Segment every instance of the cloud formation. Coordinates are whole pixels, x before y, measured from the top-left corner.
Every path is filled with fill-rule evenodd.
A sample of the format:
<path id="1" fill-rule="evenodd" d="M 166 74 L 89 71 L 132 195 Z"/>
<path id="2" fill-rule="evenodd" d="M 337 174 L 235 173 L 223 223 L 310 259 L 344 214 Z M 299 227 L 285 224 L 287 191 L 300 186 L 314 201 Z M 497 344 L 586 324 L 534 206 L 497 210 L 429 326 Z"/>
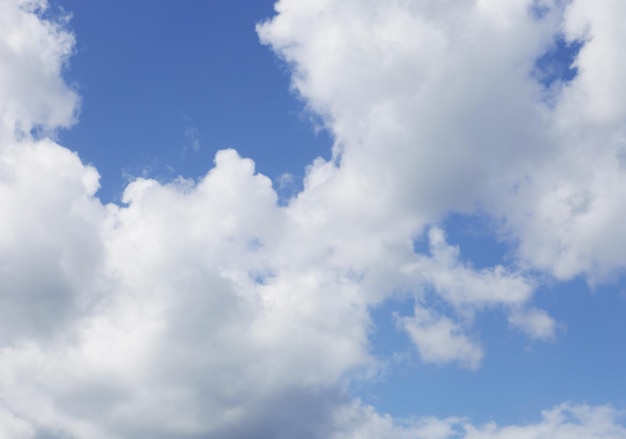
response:
<path id="1" fill-rule="evenodd" d="M 607 189 L 622 180 L 624 104 L 603 87 L 621 88 L 625 76 L 596 70 L 597 56 L 610 56 L 618 73 L 624 68 L 617 17 L 622 3 L 546 2 L 542 19 L 531 13 L 532 1 L 381 2 L 280 0 L 276 17 L 258 27 L 261 39 L 292 65 L 294 88 L 336 137 L 332 160 L 315 159 L 308 168 L 303 190 L 282 206 L 269 178 L 255 172 L 254 163 L 231 149 L 218 152 L 214 167 L 198 182 L 181 178 L 167 183 L 138 177 L 126 187 L 122 203 L 103 205 L 97 197 L 99 174 L 74 153 L 54 142 L 54 130 L 74 124 L 80 98 L 62 79 L 62 69 L 73 49 L 74 36 L 64 28 L 64 19 L 43 19 L 46 1 L 0 0 L 0 270 L 0 434 L 15 438 L 70 437 L 81 439 L 298 437 L 306 439 L 393 438 L 624 438 L 618 413 L 609 407 L 561 406 L 544 413 L 541 421 L 523 426 L 474 426 L 461 418 L 396 420 L 348 396 L 346 383 L 360 370 L 375 365 L 375 353 L 370 351 L 371 309 L 401 293 L 417 302 L 412 316 L 398 316 L 399 327 L 409 334 L 424 361 L 479 367 L 483 352 L 471 329 L 474 313 L 501 309 L 514 327 L 537 339 L 553 339 L 557 323 L 531 303 L 535 282 L 526 270 L 541 270 L 563 279 L 582 273 L 595 280 L 624 265 L 623 256 L 608 245 L 625 237 L 612 233 L 621 215 L 618 192 Z M 516 244 L 516 264 L 479 269 L 463 263 L 437 224 L 451 212 L 473 213 L 480 210 L 503 220 L 502 235 Z M 587 41 L 576 60 L 580 74 L 573 80 L 547 90 L 531 76 L 535 60 L 552 45 L 560 28 L 567 39 Z M 415 253 L 413 241 L 427 232 L 430 253 Z M 450 309 L 446 315 L 425 305 L 430 293 Z"/>
<path id="2" fill-rule="evenodd" d="M 580 0 L 565 3 L 553 1 L 465 1 L 436 3 L 391 1 L 386 2 L 330 1 L 312 3 L 283 0 L 277 4 L 278 16 L 258 27 L 261 38 L 292 66 L 294 73 L 292 86 L 315 112 L 319 113 L 336 136 L 335 157 L 341 169 L 335 185 L 347 190 L 367 171 L 367 181 L 361 181 L 361 204 L 381 201 L 387 215 L 409 214 L 419 233 L 421 222 L 436 222 L 451 211 L 471 213 L 484 211 L 502 222 L 500 234 L 515 246 L 521 263 L 567 280 L 580 274 L 597 281 L 625 265 L 614 243 L 625 239 L 618 230 L 623 183 L 624 105 L 620 92 L 624 87 L 625 54 L 620 48 L 624 30 L 615 21 L 624 6 L 618 2 L 596 3 Z M 579 73 L 571 81 L 557 80 L 548 88 L 534 76 L 537 61 L 560 41 L 583 44 L 573 63 Z"/>
<path id="3" fill-rule="evenodd" d="M 433 311 L 416 307 L 413 316 L 401 318 L 399 322 L 402 328 L 406 330 L 412 340 L 416 345 L 423 360 L 436 363 L 444 363 L 454 360 L 459 361 L 462 365 L 471 369 L 475 369 L 479 366 L 483 356 L 482 348 L 464 334 L 462 328 L 447 317 L 438 315 Z"/>
<path id="4" fill-rule="evenodd" d="M 64 17 L 57 22 L 40 20 L 36 13 L 46 9 L 47 5 L 46 0 L 20 0 L 0 3 L 0 28 L 2 28 L 2 37 L 0 41 L 0 76 L 2 80 L 0 91 L 0 134 L 2 143 L 10 142 L 12 135 L 23 136 L 35 128 L 44 132 L 60 127 L 68 127 L 74 123 L 79 99 L 76 93 L 67 86 L 60 74 L 73 50 L 74 36 L 63 27 Z"/>

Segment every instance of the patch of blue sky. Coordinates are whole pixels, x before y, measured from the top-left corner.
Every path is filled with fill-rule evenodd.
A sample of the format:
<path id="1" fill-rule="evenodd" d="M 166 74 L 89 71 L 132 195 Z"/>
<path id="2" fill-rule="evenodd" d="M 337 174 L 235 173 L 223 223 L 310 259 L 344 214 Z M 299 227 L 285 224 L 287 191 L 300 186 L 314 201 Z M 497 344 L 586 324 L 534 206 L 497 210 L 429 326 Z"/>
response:
<path id="1" fill-rule="evenodd" d="M 584 279 L 577 279 L 569 282 L 555 283 L 538 289 L 533 303 L 546 311 L 560 324 L 556 340 L 548 342 L 531 340 L 525 335 L 509 326 L 505 312 L 478 312 L 471 331 L 484 347 L 485 355 L 481 367 L 474 371 L 460 368 L 455 364 L 429 364 L 422 362 L 417 351 L 407 336 L 398 329 L 393 314 L 410 315 L 414 302 L 407 298 L 400 300 L 390 300 L 373 310 L 372 316 L 376 324 L 371 336 L 372 351 L 388 363 L 388 369 L 379 380 L 358 382 L 353 390 L 365 401 L 376 406 L 380 410 L 403 418 L 417 413 L 442 417 L 455 415 L 467 416 L 477 423 L 493 421 L 500 423 L 514 423 L 532 421 L 541 410 L 569 400 L 601 405 L 609 401 L 618 408 L 626 408 L 626 399 L 622 390 L 626 387 L 626 376 L 623 372 L 623 365 L 626 361 L 626 350 L 615 347 L 615 337 L 626 332 L 626 321 L 621 316 L 626 315 L 626 293 L 615 293 L 615 286 L 600 287 L 591 295 Z"/>
<path id="2" fill-rule="evenodd" d="M 548 13 L 550 10 L 549 6 L 545 4 L 539 0 L 534 0 L 529 9 L 530 14 L 534 19 L 539 20 L 543 19 Z"/>
<path id="3" fill-rule="evenodd" d="M 549 345 L 551 354 L 557 359 L 559 363 L 547 363 L 543 370 L 557 383 L 561 384 L 560 390 L 565 398 L 589 401 L 595 403 L 610 401 L 617 406 L 626 407 L 626 398 L 623 391 L 626 386 L 626 376 L 623 372 L 623 366 L 626 361 L 626 351 L 623 344 L 617 343 L 615 338 L 626 332 L 626 320 L 622 318 L 626 313 L 626 296 L 621 289 L 625 282 L 609 284 L 590 290 L 585 280 L 580 277 L 568 282 L 557 283 L 539 290 L 535 299 L 538 306 L 547 310 L 562 326 L 557 342 Z"/>
<path id="4" fill-rule="evenodd" d="M 448 243 L 459 247 L 460 251 L 459 256 L 460 262 L 468 264 L 477 269 L 492 267 L 497 265 L 510 266 L 511 260 L 511 246 L 497 234 L 497 226 L 494 219 L 480 213 L 471 215 L 459 213 L 453 213 L 446 218 L 441 226 L 446 233 L 446 238 Z"/>
<path id="5" fill-rule="evenodd" d="M 396 341 L 397 350 L 385 357 L 390 364 L 390 370 L 378 381 L 364 381 L 355 386 L 356 392 L 363 400 L 376 406 L 379 410 L 401 417 L 408 417 L 417 413 L 442 417 L 454 415 L 467 416 L 477 423 L 496 421 L 500 423 L 513 423 L 531 421 L 542 409 L 567 401 L 582 401 L 592 404 L 603 404 L 610 400 L 617 408 L 626 406 L 621 390 L 626 383 L 620 365 L 624 361 L 616 351 L 614 361 L 608 361 L 604 352 L 605 346 L 593 346 L 597 337 L 602 335 L 596 330 L 586 336 L 587 343 L 580 344 L 576 337 L 586 330 L 578 324 L 555 343 L 529 342 L 527 337 L 510 329 L 503 314 L 488 313 L 478 316 L 477 332 L 485 350 L 486 355 L 480 368 L 475 371 L 460 369 L 454 364 L 443 365 L 422 363 L 416 351 L 410 350 L 408 336 L 403 345 Z M 393 321 L 378 317 L 379 326 L 372 338 L 374 344 L 399 340 Z M 581 360 L 580 348 L 589 348 L 587 357 Z M 614 334 L 605 334 L 609 341 Z"/>
<path id="6" fill-rule="evenodd" d="M 493 218 L 481 213 L 470 214 L 458 213 L 451 213 L 438 225 L 445 231 L 447 244 L 459 248 L 458 259 L 459 263 L 477 270 L 490 269 L 499 266 L 515 270 L 514 243 L 508 242 L 498 234 L 498 228 Z M 428 236 L 428 228 L 423 233 L 413 241 L 413 248 L 415 253 L 425 255 L 431 255 Z"/>
<path id="7" fill-rule="evenodd" d="M 567 41 L 562 35 L 555 39 L 553 46 L 536 60 L 533 75 L 544 87 L 548 88 L 552 87 L 555 83 L 567 83 L 571 81 L 576 77 L 578 70 L 575 64 L 576 57 L 584 45 L 584 41 Z"/>
<path id="8" fill-rule="evenodd" d="M 626 332 L 626 320 L 619 318 L 626 313 L 626 293 L 615 293 L 620 282 L 590 290 L 584 279 L 579 278 L 569 282 L 545 281 L 538 289 L 531 303 L 549 313 L 559 324 L 556 340 L 548 342 L 532 340 L 509 325 L 505 312 L 477 312 L 472 331 L 486 352 L 481 367 L 475 371 L 461 369 L 453 363 L 443 365 L 423 363 L 409 338 L 397 327 L 393 314 L 411 315 L 414 303 L 411 298 L 391 299 L 372 311 L 375 327 L 371 335 L 372 351 L 389 363 L 389 369 L 379 381 L 357 383 L 355 390 L 362 399 L 401 418 L 416 413 L 437 416 L 464 415 L 478 422 L 496 421 L 502 423 L 531 422 L 542 408 L 553 406 L 565 401 L 584 401 L 591 404 L 601 404 L 611 401 L 616 407 L 626 407 L 626 399 L 620 389 L 626 388 L 626 378 L 622 367 L 626 360 L 626 350 L 614 348 L 614 336 Z M 460 247 L 460 261 L 479 269 L 500 264 L 512 267 L 511 246 L 497 237 L 492 219 L 479 215 L 451 214 L 442 224 L 449 244 Z M 427 236 L 422 236 L 413 244 L 417 253 L 429 254 Z M 441 304 L 439 311 L 448 315 L 450 310 Z"/>
<path id="9" fill-rule="evenodd" d="M 102 176 L 100 196 L 104 201 L 118 201 L 129 176 L 144 176 L 167 180 L 183 175 L 188 178 L 201 178 L 211 167 L 216 150 L 232 147 L 255 161 L 257 170 L 275 181 L 286 172 L 294 176 L 291 185 L 300 188 L 305 167 L 315 156 L 329 156 L 332 142 L 325 131 L 316 130 L 302 104 L 291 94 L 287 69 L 268 48 L 260 45 L 254 24 L 273 15 L 273 1 L 246 1 L 244 5 L 221 0 L 206 2 L 126 1 L 114 0 L 105 3 L 64 0 L 52 4 L 73 12 L 70 27 L 78 35 L 76 51 L 66 76 L 78 89 L 83 99 L 79 125 L 60 133 L 60 142 L 78 152 L 83 160 L 96 166 Z M 193 147 L 194 139 L 200 141 L 198 149 Z"/>

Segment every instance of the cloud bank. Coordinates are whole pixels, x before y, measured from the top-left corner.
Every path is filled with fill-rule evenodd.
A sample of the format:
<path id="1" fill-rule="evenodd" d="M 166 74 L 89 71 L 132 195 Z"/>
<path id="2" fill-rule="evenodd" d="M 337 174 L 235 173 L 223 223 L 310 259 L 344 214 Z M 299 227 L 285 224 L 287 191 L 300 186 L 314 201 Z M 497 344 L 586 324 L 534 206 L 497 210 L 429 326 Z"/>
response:
<path id="1" fill-rule="evenodd" d="M 317 159 L 308 167 L 303 190 L 282 206 L 269 178 L 255 172 L 254 163 L 231 149 L 218 152 L 213 168 L 198 182 L 182 178 L 168 182 L 137 178 L 125 189 L 122 203 L 104 205 L 96 196 L 100 181 L 96 169 L 53 140 L 55 130 L 75 124 L 80 99 L 61 77 L 75 42 L 63 19 L 43 18 L 44 0 L 1 0 L 0 5 L 0 339 L 0 434 L 13 438 L 69 437 L 81 439 L 153 438 L 467 438 L 625 438 L 619 412 L 611 408 L 566 404 L 543 413 L 540 421 L 518 426 L 474 425 L 462 418 L 397 420 L 349 396 L 346 383 L 377 363 L 369 344 L 372 308 L 399 294 L 415 300 L 414 314 L 397 316 L 398 328 L 408 333 L 423 361 L 479 368 L 484 353 L 471 325 L 476 312 L 505 312 L 512 327 L 539 339 L 555 338 L 557 323 L 531 303 L 538 271 L 564 280 L 580 274 L 597 283 L 625 265 L 617 243 L 626 239 L 618 228 L 623 184 L 625 102 L 619 98 L 626 77 L 622 27 L 616 17 L 625 11 L 622 3 L 463 0 L 432 3 L 395 1 L 278 1 L 275 18 L 258 25 L 259 38 L 292 66 L 294 89 L 313 112 L 319 114 L 336 140 L 331 160 Z M 501 238 L 511 243 L 515 264 L 478 269 L 461 261 L 458 248 L 449 244 L 439 223 L 451 212 L 485 213 L 499 221 Z M 545 86 L 533 75 L 537 60 L 560 39 L 585 42 L 576 59 L 577 77 Z M 413 241 L 427 234 L 429 252 L 416 252 Z M 428 307 L 429 294 L 446 305 L 445 311 Z"/>

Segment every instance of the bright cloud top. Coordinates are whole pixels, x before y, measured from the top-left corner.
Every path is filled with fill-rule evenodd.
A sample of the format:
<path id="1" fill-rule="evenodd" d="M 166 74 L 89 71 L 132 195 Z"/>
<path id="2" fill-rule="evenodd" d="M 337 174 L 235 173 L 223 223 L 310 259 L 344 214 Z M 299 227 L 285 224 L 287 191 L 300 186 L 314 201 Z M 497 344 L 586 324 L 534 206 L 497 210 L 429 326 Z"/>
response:
<path id="1" fill-rule="evenodd" d="M 282 207 L 269 179 L 255 172 L 254 163 L 230 149 L 217 153 L 214 167 L 200 181 L 135 179 L 125 190 L 122 204 L 103 205 L 96 196 L 99 175 L 74 153 L 52 141 L 55 130 L 73 124 L 80 100 L 60 75 L 75 42 L 62 21 L 44 20 L 45 1 L 1 0 L 0 7 L 0 271 L 3 280 L 0 290 L 0 434 L 14 438 L 63 437 L 102 439 L 138 437 L 197 438 L 291 437 L 312 438 L 626 438 L 618 412 L 609 407 L 564 405 L 543 413 L 541 421 L 521 426 L 474 425 L 462 418 L 396 420 L 348 396 L 346 383 L 378 364 L 369 344 L 372 308 L 399 294 L 415 300 L 414 314 L 396 316 L 398 330 L 406 331 L 424 362 L 453 362 L 475 370 L 485 356 L 472 323 L 477 312 L 504 311 L 511 325 L 536 339 L 554 339 L 558 324 L 531 302 L 536 282 L 531 269 L 565 279 L 582 273 L 595 281 L 624 266 L 623 256 L 613 245 L 625 239 L 618 230 L 621 191 L 608 188 L 624 187 L 623 162 L 625 104 L 619 97 L 626 77 L 621 28 L 615 18 L 625 11 L 621 2 L 542 2 L 543 16 L 533 13 L 536 1 L 459 1 L 455 2 L 279 1 L 276 17 L 257 27 L 261 40 L 288 61 L 293 71 L 293 86 L 313 112 L 319 113 L 336 140 L 331 161 L 316 159 L 308 168 L 303 190 Z M 460 261 L 460 249 L 446 242 L 445 232 L 437 225 L 448 213 L 481 211 L 502 220 L 502 236 L 514 243 L 515 264 L 478 269 Z M 567 41 L 586 41 L 575 63 L 580 73 L 572 82 L 543 87 L 532 74 L 536 59 L 548 50 L 562 30 Z M 427 233 L 430 251 L 417 254 L 413 240 Z M 612 60 L 611 74 L 598 70 L 598 56 Z M 445 305 L 444 310 L 428 307 L 430 294 Z"/>

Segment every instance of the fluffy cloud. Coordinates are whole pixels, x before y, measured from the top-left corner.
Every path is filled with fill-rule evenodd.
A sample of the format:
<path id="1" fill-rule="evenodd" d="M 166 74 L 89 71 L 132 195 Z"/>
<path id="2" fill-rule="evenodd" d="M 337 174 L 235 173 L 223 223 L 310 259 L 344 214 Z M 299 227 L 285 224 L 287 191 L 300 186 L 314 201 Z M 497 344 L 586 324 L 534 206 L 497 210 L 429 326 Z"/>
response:
<path id="1" fill-rule="evenodd" d="M 0 153 L 0 203 L 3 213 L 0 219 L 0 270 L 3 280 L 0 290 L 1 302 L 0 317 L 4 323 L 0 328 L 0 339 L 4 343 L 32 335 L 42 337 L 53 334 L 74 318 L 90 302 L 86 295 L 96 281 L 97 268 L 103 256 L 98 230 L 105 213 L 98 201 L 92 197 L 98 186 L 98 174 L 93 168 L 82 164 L 76 154 L 47 140 L 37 142 L 24 142 L 5 145 Z"/>
<path id="2" fill-rule="evenodd" d="M 342 178 L 336 177 L 335 191 L 354 183 L 366 171 L 363 204 L 381 201 L 390 216 L 407 213 L 415 226 L 437 220 L 451 211 L 474 212 L 484 210 L 502 222 L 501 236 L 515 244 L 523 266 L 541 269 L 565 280 L 581 273 L 596 281 L 625 265 L 617 243 L 626 238 L 619 230 L 624 168 L 624 106 L 620 91 L 624 88 L 625 56 L 620 47 L 624 32 L 617 19 L 624 5 L 609 1 L 599 7 L 593 2 L 467 1 L 436 3 L 391 1 L 385 2 L 330 1 L 314 3 L 284 0 L 277 3 L 278 16 L 258 28 L 262 40 L 294 67 L 293 87 L 326 122 L 336 136 L 335 160 L 341 164 Z M 557 39 L 584 42 L 574 64 L 579 74 L 570 82 L 558 80 L 547 89 L 536 78 L 536 61 L 551 49 Z"/>
<path id="3" fill-rule="evenodd" d="M 483 355 L 481 347 L 476 343 L 463 334 L 463 330 L 448 317 L 436 315 L 433 311 L 416 307 L 413 316 L 401 318 L 398 323 L 407 331 L 412 340 L 416 345 L 423 360 L 438 363 L 443 363 L 456 360 L 464 366 L 475 370 L 480 365 Z"/>
<path id="4" fill-rule="evenodd" d="M 555 337 L 558 326 L 554 320 L 543 310 L 532 308 L 530 309 L 517 310 L 511 313 L 509 317 L 509 323 L 515 327 L 528 334 L 531 338 L 547 340 L 551 340 Z"/>
<path id="5" fill-rule="evenodd" d="M 31 12 L 43 11 L 46 7 L 46 0 L 20 0 L 18 1 L 5 1 L 0 4 L 0 27 L 2 31 L 0 38 L 0 77 L 2 81 L 0 92 L 0 140 L 6 142 L 15 134 L 22 135 L 36 128 L 45 132 L 58 127 L 67 127 L 74 123 L 78 100 L 78 96 L 66 85 L 60 74 L 73 50 L 74 36 L 63 28 L 63 22 L 43 21 Z"/>
<path id="6" fill-rule="evenodd" d="M 332 160 L 316 159 L 308 168 L 303 190 L 282 207 L 269 179 L 255 172 L 254 163 L 230 149 L 217 153 L 214 168 L 198 181 L 137 179 L 127 186 L 121 205 L 103 205 L 97 197 L 98 172 L 51 139 L 55 129 L 73 124 L 80 99 L 62 79 L 62 69 L 73 49 L 73 37 L 62 23 L 40 17 L 46 1 L 0 0 L 0 212 L 0 434 L 15 438 L 74 437 L 79 439 L 297 437 L 306 438 L 457 438 L 624 437 L 617 414 L 608 408 L 563 406 L 546 413 L 539 423 L 519 427 L 475 426 L 458 419 L 395 420 L 351 398 L 344 389 L 355 371 L 374 365 L 369 346 L 370 310 L 393 295 L 405 294 L 417 302 L 413 316 L 398 317 L 399 327 L 408 332 L 425 362 L 457 361 L 468 367 L 478 367 L 483 350 L 467 333 L 474 313 L 499 308 L 508 314 L 511 325 L 538 339 L 553 338 L 556 325 L 544 311 L 531 307 L 534 282 L 524 270 L 530 266 L 566 278 L 582 272 L 595 277 L 623 264 L 622 255 L 608 248 L 617 238 L 606 235 L 619 220 L 619 193 L 607 191 L 609 185 L 621 182 L 622 105 L 596 84 L 598 52 L 614 54 L 619 69 L 619 28 L 609 12 L 621 4 L 608 2 L 590 12 L 584 1 L 551 4 L 541 20 L 531 13 L 531 1 L 386 2 L 341 0 L 277 2 L 277 16 L 259 27 L 260 37 L 293 66 L 294 88 L 336 136 Z M 503 220 L 502 234 L 519 242 L 517 264 L 478 270 L 460 261 L 459 249 L 446 243 L 444 231 L 434 225 L 452 211 L 473 212 L 478 207 Z M 536 58 L 548 49 L 561 25 L 567 38 L 589 40 L 577 60 L 580 75 L 573 81 L 547 90 L 531 76 Z M 416 253 L 412 242 L 429 229 L 430 254 Z M 429 293 L 451 308 L 450 316 L 425 306 Z M 620 87 L 623 76 L 609 76 L 610 85 Z"/>

